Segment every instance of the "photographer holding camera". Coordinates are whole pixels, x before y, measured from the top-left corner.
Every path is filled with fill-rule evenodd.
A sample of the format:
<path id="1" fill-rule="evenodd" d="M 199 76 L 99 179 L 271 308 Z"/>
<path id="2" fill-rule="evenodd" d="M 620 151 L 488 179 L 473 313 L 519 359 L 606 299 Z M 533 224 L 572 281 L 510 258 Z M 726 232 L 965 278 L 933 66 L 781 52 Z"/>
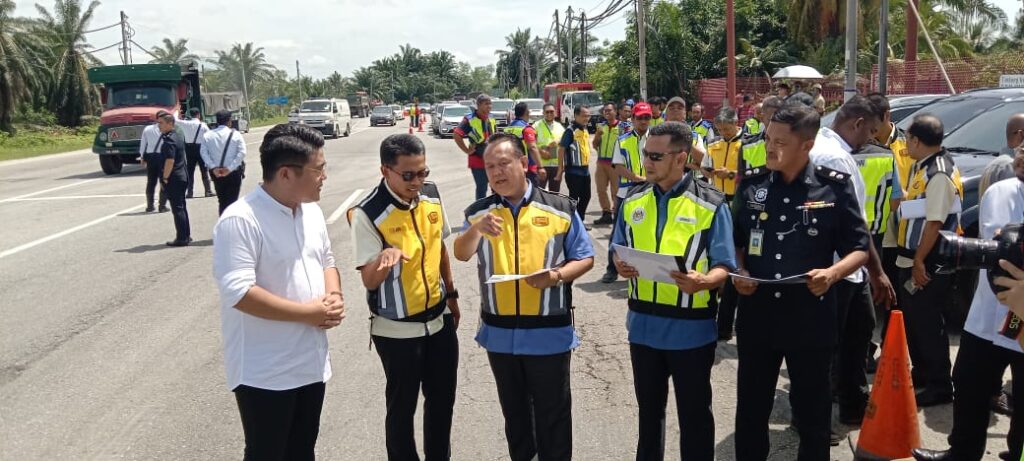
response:
<path id="1" fill-rule="evenodd" d="M 953 372 L 955 395 L 953 407 L 953 426 L 948 439 L 951 448 L 947 451 L 913 450 L 916 460 L 980 460 L 984 454 L 990 415 L 989 399 L 1000 390 L 1005 369 L 1008 365 L 1017 378 L 1013 382 L 1012 403 L 1015 408 L 1024 408 L 1024 357 L 1019 340 L 1020 326 L 1018 317 L 1008 317 L 1007 302 L 1019 317 L 1024 313 L 1024 273 L 1008 260 L 1021 264 L 1021 223 L 1024 219 L 1024 151 L 1018 147 L 1013 163 L 1015 177 L 994 183 L 981 198 L 979 217 L 980 223 L 980 239 L 949 238 L 939 244 L 939 259 L 954 261 L 959 268 L 980 267 L 979 282 L 960 341 L 960 347 Z M 1007 439 L 1010 456 L 1001 459 L 1020 459 L 1024 435 L 1024 420 L 1013 414 Z M 1008 273 L 1014 278 L 993 276 Z M 993 267 L 998 260 L 1000 268 Z"/>

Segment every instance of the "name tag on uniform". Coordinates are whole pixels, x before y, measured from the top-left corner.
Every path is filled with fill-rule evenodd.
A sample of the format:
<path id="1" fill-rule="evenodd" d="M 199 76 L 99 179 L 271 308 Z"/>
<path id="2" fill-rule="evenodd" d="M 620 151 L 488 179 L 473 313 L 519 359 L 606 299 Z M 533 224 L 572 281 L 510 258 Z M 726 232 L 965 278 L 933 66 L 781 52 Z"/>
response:
<path id="1" fill-rule="evenodd" d="M 760 229 L 752 229 L 750 232 L 750 240 L 748 246 L 748 254 L 752 256 L 761 256 L 764 239 L 764 231 Z"/>

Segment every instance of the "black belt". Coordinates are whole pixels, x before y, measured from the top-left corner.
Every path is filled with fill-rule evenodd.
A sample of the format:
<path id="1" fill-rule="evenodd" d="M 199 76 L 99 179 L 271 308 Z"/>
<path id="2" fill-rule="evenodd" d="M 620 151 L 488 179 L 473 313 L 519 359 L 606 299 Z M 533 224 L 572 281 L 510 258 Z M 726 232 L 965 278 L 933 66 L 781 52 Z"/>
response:
<path id="1" fill-rule="evenodd" d="M 443 300 L 435 305 L 428 308 L 424 311 L 416 314 L 399 319 L 388 319 L 400 322 L 407 322 L 426 323 L 442 315 L 446 306 L 446 302 Z M 381 316 L 379 307 L 370 307 L 374 314 L 385 318 L 389 317 L 382 315 Z M 369 304 L 372 306 L 377 306 L 377 304 Z M 370 296 L 368 292 L 368 299 Z"/>
<path id="2" fill-rule="evenodd" d="M 635 312 L 663 317 L 698 320 L 715 318 L 717 314 L 717 308 L 713 306 L 705 308 L 690 308 L 667 305 L 635 299 L 628 299 L 628 305 L 629 309 Z"/>
<path id="3" fill-rule="evenodd" d="M 567 314 L 546 316 L 542 315 L 497 315 L 485 312 L 481 312 L 481 318 L 487 325 L 495 327 L 513 329 L 518 328 L 522 329 L 543 328 L 562 327 L 572 325 L 572 314 Z"/>

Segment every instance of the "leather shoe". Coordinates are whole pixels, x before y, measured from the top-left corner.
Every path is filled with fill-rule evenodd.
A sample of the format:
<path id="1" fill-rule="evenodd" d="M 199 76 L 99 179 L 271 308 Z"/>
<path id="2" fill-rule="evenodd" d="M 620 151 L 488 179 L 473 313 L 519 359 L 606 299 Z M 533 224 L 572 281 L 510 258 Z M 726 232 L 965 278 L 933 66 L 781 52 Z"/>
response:
<path id="1" fill-rule="evenodd" d="M 161 213 L 169 212 L 170 211 L 168 207 L 162 206 L 160 207 L 159 207 L 158 211 Z"/>
<path id="2" fill-rule="evenodd" d="M 152 212 L 156 211 L 156 208 L 152 206 L 148 206 L 145 210 L 147 212 Z"/>
<path id="3" fill-rule="evenodd" d="M 919 448 L 912 450 L 912 455 L 915 460 L 920 461 L 952 461 L 955 459 L 949 450 L 943 451 Z"/>
<path id="4" fill-rule="evenodd" d="M 608 270 L 600 280 L 601 283 L 609 284 L 618 281 L 618 275 L 617 271 L 613 270 Z"/>
<path id="5" fill-rule="evenodd" d="M 1012 461 L 1011 459 L 1010 452 L 1008 451 L 1003 451 L 998 454 L 999 459 L 1005 461 Z"/>
<path id="6" fill-rule="evenodd" d="M 953 399 L 952 393 L 935 391 L 927 389 L 916 394 L 916 399 L 917 407 L 921 408 L 942 405 L 952 403 Z"/>
<path id="7" fill-rule="evenodd" d="M 170 247 L 182 247 L 189 246 L 189 245 L 193 240 L 189 238 L 185 240 L 175 240 L 166 242 L 166 245 Z"/>
<path id="8" fill-rule="evenodd" d="M 1013 412 L 1012 402 L 1009 396 L 1004 389 L 997 397 L 993 397 L 991 404 L 992 411 L 998 414 L 1009 416 L 1013 416 L 1014 410 Z"/>

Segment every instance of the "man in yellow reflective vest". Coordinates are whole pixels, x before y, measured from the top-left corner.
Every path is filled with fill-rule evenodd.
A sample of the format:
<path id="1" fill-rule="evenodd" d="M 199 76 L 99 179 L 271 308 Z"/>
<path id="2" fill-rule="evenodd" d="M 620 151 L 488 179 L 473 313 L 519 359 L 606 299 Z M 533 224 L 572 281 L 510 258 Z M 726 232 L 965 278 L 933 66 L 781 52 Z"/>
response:
<path id="1" fill-rule="evenodd" d="M 540 157 L 536 131 L 533 126 L 529 123 L 529 107 L 527 103 L 523 102 L 518 102 L 513 109 L 515 118 L 511 122 L 503 131 L 512 134 L 519 138 L 523 143 L 528 156 L 528 167 L 527 178 L 536 185 L 546 180 L 547 171 L 540 168 L 541 157 Z"/>
<path id="2" fill-rule="evenodd" d="M 689 124 L 693 130 L 700 134 L 703 139 L 707 140 L 715 137 L 713 125 L 711 121 L 704 119 L 704 108 L 702 104 L 698 103 L 694 103 L 691 107 L 691 118 Z"/>
<path id="3" fill-rule="evenodd" d="M 386 403 L 385 434 L 388 459 L 418 459 L 414 433 L 414 417 L 421 388 L 424 396 L 424 451 L 427 459 L 449 459 L 452 418 L 455 396 L 459 349 L 456 333 L 460 314 L 456 289 L 444 240 L 450 233 L 449 224 L 436 185 L 425 180 L 429 174 L 423 143 L 413 135 L 399 134 L 385 138 L 380 147 L 382 181 L 348 213 L 356 267 L 367 290 L 367 300 L 371 313 L 370 333 L 385 372 L 387 384 L 385 390 Z"/>
<path id="4" fill-rule="evenodd" d="M 715 117 L 715 128 L 721 137 L 709 142 L 707 149 L 712 162 L 711 168 L 704 168 L 704 172 L 709 178 L 713 186 L 725 194 L 726 200 L 731 200 L 735 193 L 738 163 L 738 159 L 741 154 L 742 134 L 738 124 L 736 110 L 724 106 Z"/>
<path id="5" fill-rule="evenodd" d="M 538 183 L 539 187 L 555 192 L 560 191 L 562 173 L 558 155 L 558 144 L 564 132 L 564 128 L 556 119 L 556 112 L 554 104 L 545 104 L 543 108 L 544 119 L 534 122 L 533 127 L 537 134 L 537 144 L 539 151 L 541 166 L 546 173 L 546 178 Z"/>
<path id="6" fill-rule="evenodd" d="M 475 185 L 475 199 L 483 198 L 487 192 L 487 177 L 484 169 L 482 156 L 487 142 L 491 135 L 497 132 L 496 121 L 489 116 L 493 103 L 489 95 L 481 94 L 476 99 L 477 106 L 475 112 L 465 117 L 462 122 L 453 132 L 453 138 L 458 148 L 468 156 L 468 166 L 471 170 Z M 465 139 L 469 138 L 470 143 L 466 144 Z"/>
<path id="7" fill-rule="evenodd" d="M 764 123 L 761 121 L 764 116 L 762 112 L 762 103 L 758 103 L 753 106 L 753 115 L 745 120 L 743 123 L 743 134 L 749 136 L 755 136 L 761 133 L 764 128 Z"/>
<path id="8" fill-rule="evenodd" d="M 503 133 L 492 136 L 484 155 L 485 167 L 493 195 L 473 203 L 466 210 L 465 231 L 454 242 L 454 256 L 465 262 L 476 255 L 480 275 L 481 321 L 475 340 L 487 351 L 505 421 L 505 432 L 512 461 L 543 460 L 569 460 L 572 456 L 572 430 L 570 376 L 571 350 L 579 346 L 579 340 L 572 324 L 571 283 L 593 267 L 593 248 L 572 200 L 565 196 L 534 187 L 525 178 L 527 162 L 521 143 L 514 137 Z M 491 277 L 530 276 L 509 281 L 487 283 Z"/>
<path id="9" fill-rule="evenodd" d="M 783 107 L 784 102 L 781 98 L 774 96 L 770 96 L 759 104 L 758 118 L 764 121 L 764 129 L 758 134 L 744 137 L 742 145 L 742 154 L 740 157 L 737 171 L 744 171 L 755 168 L 762 167 L 766 164 L 765 130 L 772 117 L 777 111 Z"/>
<path id="10" fill-rule="evenodd" d="M 940 231 L 960 232 L 959 221 L 963 193 L 960 175 L 952 158 L 942 146 L 944 131 L 943 125 L 939 119 L 929 114 L 923 114 L 915 117 L 907 132 L 908 153 L 916 160 L 912 167 L 905 202 L 901 204 L 898 236 L 899 256 L 896 264 L 900 269 L 900 306 L 904 313 L 910 357 L 913 364 L 912 376 L 915 384 L 923 384 L 924 388 L 916 397 L 918 407 L 924 407 L 950 403 L 953 398 L 949 344 L 943 313 L 950 301 L 952 275 L 939 273 L 925 261 L 938 240 Z"/>
<path id="11" fill-rule="evenodd" d="M 665 121 L 663 112 L 666 101 L 664 97 L 656 96 L 649 99 L 649 103 L 652 110 L 652 114 L 651 127 L 653 127 L 661 124 Z"/>
<path id="12" fill-rule="evenodd" d="M 633 129 L 621 136 L 618 140 L 613 159 L 613 163 L 620 179 L 619 189 L 616 198 L 616 211 L 629 190 L 633 186 L 646 183 L 642 152 L 646 142 L 652 116 L 650 106 L 646 103 L 638 103 L 633 110 Z M 601 279 L 601 283 L 614 283 L 619 277 L 613 262 L 611 249 L 609 247 L 609 257 L 605 272 Z M 615 232 L 613 227 L 612 238 Z"/>
<path id="13" fill-rule="evenodd" d="M 639 439 L 637 445 L 637 460 L 662 459 L 664 454 L 665 416 L 669 379 L 673 381 L 680 429 L 680 449 L 687 459 L 711 461 L 715 455 L 714 419 L 712 409 L 711 370 L 715 356 L 717 330 L 711 290 L 720 286 L 736 266 L 731 213 L 723 195 L 705 182 L 694 179 L 692 173 L 684 173 L 684 166 L 693 142 L 691 129 L 685 123 L 667 122 L 651 129 L 643 151 L 647 183 L 630 188 L 617 217 L 612 244 L 677 257 L 679 269 L 668 274 L 674 284 L 641 277 L 637 270 L 616 255 L 614 259 L 619 274 L 630 279 L 627 324 L 636 400 L 639 408 Z"/>
<path id="14" fill-rule="evenodd" d="M 612 162 L 618 138 L 623 134 L 621 125 L 616 117 L 616 104 L 608 102 L 602 109 L 602 114 L 604 121 L 599 124 L 593 142 L 594 151 L 598 153 L 597 162 L 597 193 L 599 202 L 602 209 L 602 216 L 593 225 L 609 225 L 614 223 L 614 209 L 612 199 L 618 194 L 618 183 L 619 179 Z"/>

